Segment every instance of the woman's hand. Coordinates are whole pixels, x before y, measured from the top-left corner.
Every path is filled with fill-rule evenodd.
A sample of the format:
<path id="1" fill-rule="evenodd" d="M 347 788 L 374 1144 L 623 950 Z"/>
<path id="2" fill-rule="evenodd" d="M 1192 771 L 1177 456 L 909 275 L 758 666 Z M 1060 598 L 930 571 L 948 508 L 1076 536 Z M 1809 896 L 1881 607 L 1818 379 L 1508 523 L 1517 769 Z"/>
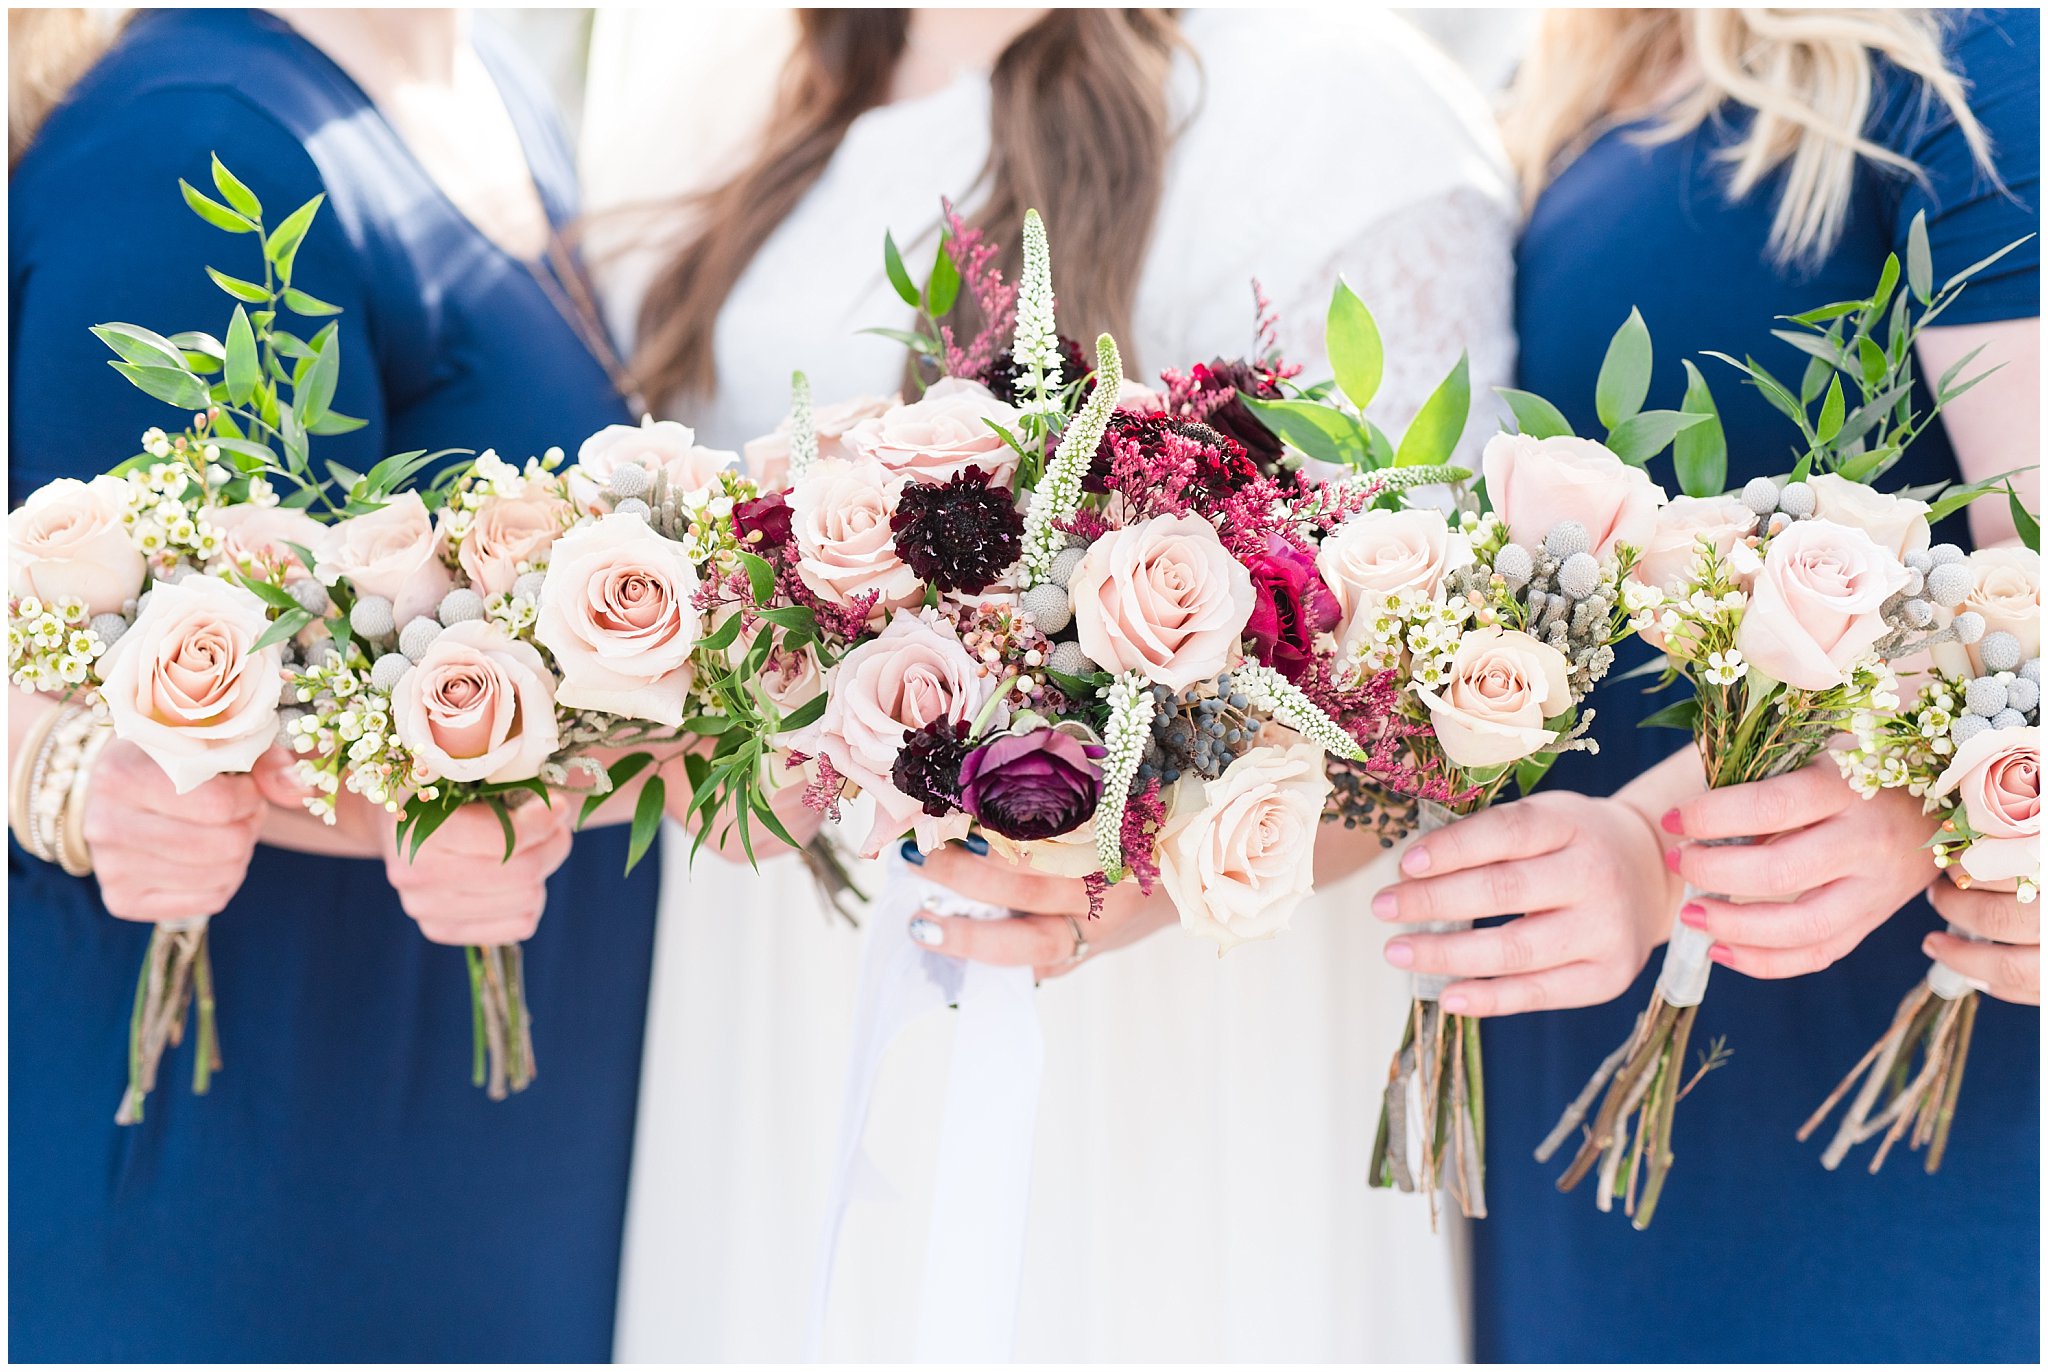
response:
<path id="1" fill-rule="evenodd" d="M 554 805 L 531 802 L 510 807 L 516 847 L 508 859 L 502 824 L 487 805 L 471 803 L 454 812 L 411 857 L 399 851 L 394 824 L 387 822 L 381 831 L 386 872 L 406 911 L 430 942 L 456 946 L 489 946 L 521 942 L 535 933 L 545 904 L 547 879 L 568 856 L 572 842 L 570 805 L 559 798 Z"/>
<path id="2" fill-rule="evenodd" d="M 1943 932 L 1930 933 L 1923 942 L 1924 952 L 1969 980 L 1983 984 L 1990 995 L 2012 1003 L 2040 1005 L 2040 918 L 2038 902 L 2022 904 L 2014 894 L 1959 887 L 1945 878 L 1928 887 L 1928 896 L 1937 911 L 1951 924 L 1986 941 L 1980 942 Z"/>
<path id="3" fill-rule="evenodd" d="M 1691 897 L 1680 911 L 1681 921 L 1714 937 L 1711 960 L 1748 976 L 1783 979 L 1822 970 L 1852 951 L 1868 933 L 1927 885 L 1933 862 L 1922 846 L 1936 827 L 1916 798 L 1896 789 L 1866 800 L 1850 789 L 1831 760 L 1822 759 L 1783 777 L 1704 791 L 1664 815 L 1662 828 L 1687 840 L 1669 851 L 1674 870 L 1699 891 L 1717 894 Z M 1750 845 L 1705 846 L 1698 840 L 1754 836 L 1764 840 Z"/>
<path id="4" fill-rule="evenodd" d="M 1101 913 L 1091 920 L 1086 885 L 1079 879 L 1050 876 L 987 853 L 985 841 L 974 837 L 961 845 L 947 845 L 923 856 L 922 875 L 969 898 L 1017 912 L 1007 921 L 922 913 L 909 924 L 910 937 L 934 951 L 995 965 L 1032 967 L 1036 981 L 1063 975 L 1097 954 L 1131 944 L 1176 921 L 1175 912 L 1162 891 L 1145 896 L 1134 882 L 1122 882 L 1103 893 Z M 1077 928 L 1087 950 L 1076 960 Z"/>
<path id="5" fill-rule="evenodd" d="M 117 918 L 145 922 L 171 922 L 214 915 L 224 908 L 243 882 L 269 808 L 250 775 L 222 775 L 180 795 L 160 767 L 135 744 L 112 738 L 102 748 L 95 763 L 85 801 L 83 829 L 104 904 Z"/>
<path id="6" fill-rule="evenodd" d="M 1444 1011 L 1471 1016 L 1491 1016 L 1602 1003 L 1627 990 L 1664 934 L 1676 896 L 1660 855 L 1661 843 L 1646 817 L 1624 802 L 1554 791 L 1482 810 L 1413 842 L 1401 858 L 1402 880 L 1376 894 L 1372 909 L 1377 918 L 1405 923 L 1520 915 L 1506 925 L 1455 932 L 1402 934 L 1387 943 L 1384 956 L 1397 968 L 1456 977 L 1439 998 Z"/>

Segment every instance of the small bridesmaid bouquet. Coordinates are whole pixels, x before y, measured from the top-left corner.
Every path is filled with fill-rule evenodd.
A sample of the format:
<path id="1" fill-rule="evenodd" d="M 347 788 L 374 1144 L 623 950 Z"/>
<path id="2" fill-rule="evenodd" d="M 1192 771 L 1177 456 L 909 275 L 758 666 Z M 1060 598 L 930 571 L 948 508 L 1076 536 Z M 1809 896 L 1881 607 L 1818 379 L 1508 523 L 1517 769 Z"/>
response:
<path id="1" fill-rule="evenodd" d="M 1930 845 L 1936 862 L 1959 887 L 2014 892 L 2022 903 L 2034 902 L 2040 889 L 2040 563 L 2038 550 L 2001 548 L 1925 566 L 1910 564 L 1953 589 L 1970 587 L 1954 614 L 1983 621 L 1982 635 L 1969 645 L 1947 642 L 1934 649 L 1936 672 L 1907 707 L 1878 721 L 1853 749 L 1837 754 L 1845 775 L 1864 794 L 1903 784 L 1941 823 Z M 1891 1025 L 1801 1128 L 1797 1137 L 1806 1141 L 1860 1081 L 1821 1160 L 1832 1171 L 1861 1143 L 1880 1138 L 1867 1169 L 1875 1175 L 1897 1141 L 1926 1151 L 1925 1171 L 1939 1170 L 1957 1107 L 1980 993 L 1959 975 L 1937 961 L 1900 1004 Z M 2030 517 L 2017 520 L 2023 531 L 2037 528 Z"/>

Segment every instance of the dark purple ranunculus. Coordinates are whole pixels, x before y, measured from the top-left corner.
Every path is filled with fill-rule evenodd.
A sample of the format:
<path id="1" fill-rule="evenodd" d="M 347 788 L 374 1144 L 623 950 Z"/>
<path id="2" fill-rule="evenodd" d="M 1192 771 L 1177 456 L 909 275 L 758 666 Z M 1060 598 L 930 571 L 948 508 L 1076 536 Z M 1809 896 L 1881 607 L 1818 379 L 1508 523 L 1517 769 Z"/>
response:
<path id="1" fill-rule="evenodd" d="M 1310 663 L 1315 635 L 1335 628 L 1342 615 L 1338 602 L 1316 571 L 1314 555 L 1273 532 L 1263 553 L 1248 562 L 1256 601 L 1245 632 L 1256 656 L 1291 680 L 1298 680 Z"/>
<path id="2" fill-rule="evenodd" d="M 1045 840 L 1078 828 L 1092 816 L 1101 797 L 1103 749 L 1047 727 L 1026 734 L 1001 736 L 969 753 L 960 771 L 961 805 L 982 827 L 1015 841 Z"/>
<path id="3" fill-rule="evenodd" d="M 752 551 L 760 552 L 781 547 L 790 540 L 792 516 L 784 491 L 772 491 L 757 498 L 735 504 L 732 513 L 735 529 L 741 539 L 747 541 Z"/>

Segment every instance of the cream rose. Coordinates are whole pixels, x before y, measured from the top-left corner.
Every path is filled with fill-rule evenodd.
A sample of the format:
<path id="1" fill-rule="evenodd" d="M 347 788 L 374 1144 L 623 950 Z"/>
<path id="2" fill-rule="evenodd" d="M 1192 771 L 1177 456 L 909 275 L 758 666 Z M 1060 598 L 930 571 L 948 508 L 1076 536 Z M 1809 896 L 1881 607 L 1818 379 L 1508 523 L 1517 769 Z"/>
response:
<path id="1" fill-rule="evenodd" d="M 1641 550 L 1651 538 L 1665 494 L 1641 468 L 1627 464 L 1599 442 L 1567 435 L 1538 439 L 1504 432 L 1488 440 L 1481 457 L 1486 495 L 1514 541 L 1534 550 L 1556 525 L 1573 520 L 1587 528 L 1595 557 L 1608 558 L 1621 543 Z"/>
<path id="2" fill-rule="evenodd" d="M 878 636 L 852 649 L 832 668 L 827 685 L 827 707 L 818 722 L 803 734 L 803 750 L 823 754 L 838 772 L 873 797 L 878 813 L 862 852 L 871 857 L 893 838 L 914 827 L 923 847 L 965 834 L 968 822 L 963 814 L 943 824 L 923 814 L 921 804 L 898 789 L 891 778 L 895 762 L 907 733 L 937 720 L 973 722 L 997 686 L 960 643 L 951 625 L 935 614 L 899 611 Z M 990 726 L 999 728 L 1007 718 L 999 705 Z"/>
<path id="3" fill-rule="evenodd" d="M 1330 788 L 1322 749 L 1299 741 L 1289 746 L 1257 746 L 1231 763 L 1217 779 L 1203 782 L 1188 776 L 1176 785 L 1160 840 L 1160 882 L 1179 913 L 1183 929 L 1219 945 L 1219 952 L 1284 931 L 1294 910 L 1312 893 L 1314 843 Z"/>
<path id="4" fill-rule="evenodd" d="M 453 584 L 453 576 L 441 560 L 442 536 L 418 493 L 409 491 L 394 497 L 375 511 L 345 519 L 325 529 L 315 549 L 318 578 L 328 587 L 344 581 L 360 596 L 379 596 L 393 601 L 396 622 L 401 626 L 416 616 L 431 615 Z"/>
<path id="5" fill-rule="evenodd" d="M 1195 515 L 1158 517 L 1108 533 L 1091 546 L 1069 579 L 1078 642 L 1088 658 L 1110 672 L 1139 671 L 1152 681 L 1177 690 L 1217 674 L 1227 666 L 1256 604 L 1248 570 L 1225 550 L 1213 526 Z"/>
<path id="6" fill-rule="evenodd" d="M 472 587 L 487 597 L 507 593 L 519 577 L 547 559 L 549 550 L 574 519 L 574 508 L 541 484 L 530 484 L 519 495 L 486 497 L 477 509 L 459 548 L 458 560 Z"/>
<path id="7" fill-rule="evenodd" d="M 614 513 L 574 529 L 556 540 L 537 606 L 535 637 L 552 653 L 561 678 L 555 694 L 560 705 L 675 726 L 682 722 L 687 695 L 693 680 L 691 656 L 700 637 L 701 617 L 694 600 L 699 584 L 697 572 L 680 545 L 655 533 L 641 517 Z"/>
<path id="8" fill-rule="evenodd" d="M 1736 632 L 1735 645 L 1753 670 L 1802 690 L 1825 690 L 1843 683 L 1851 666 L 1888 632 L 1880 611 L 1885 600 L 1908 584 L 1908 574 L 1899 560 L 1861 529 L 1814 519 L 1794 522 L 1771 539 Z"/>
<path id="9" fill-rule="evenodd" d="M 864 460 L 820 462 L 788 496 L 798 576 L 820 598 L 836 605 L 849 605 L 870 591 L 878 596 L 871 614 L 871 624 L 884 623 L 892 610 L 917 605 L 924 590 L 917 576 L 898 556 L 890 526 L 903 481 L 872 460 Z"/>
<path id="10" fill-rule="evenodd" d="M 579 447 L 576 463 L 566 473 L 571 496 L 582 510 L 593 513 L 600 512 L 599 496 L 607 488 L 613 472 L 623 466 L 637 466 L 650 476 L 661 474 L 671 490 L 681 493 L 697 490 L 713 482 L 720 472 L 737 464 L 737 453 L 700 446 L 691 427 L 645 416 L 639 426 L 610 425 L 588 438 Z"/>
<path id="11" fill-rule="evenodd" d="M 2002 547 L 1973 551 L 1967 559 L 1975 584 L 1957 612 L 1972 611 L 1983 617 L 1985 635 L 2001 631 L 2013 634 L 2020 643 L 2022 661 L 2041 655 L 2040 554 L 2022 547 Z M 1951 676 L 1981 675 L 1980 640 L 1966 647 L 1952 642 L 1938 645 L 1931 651 L 1934 663 Z"/>
<path id="12" fill-rule="evenodd" d="M 220 774 L 248 771 L 276 739 L 283 667 L 282 644 L 252 648 L 271 623 L 263 602 L 246 589 L 216 577 L 197 575 L 176 583 L 158 583 L 132 626 L 110 647 L 101 664 L 104 697 L 116 736 L 138 745 L 160 766 L 181 794 Z"/>
<path id="13" fill-rule="evenodd" d="M 854 425 L 844 437 L 851 453 L 877 461 L 891 473 L 940 483 L 972 464 L 992 474 L 992 481 L 1007 484 L 1015 470 L 1016 452 L 990 426 L 991 421 L 1016 434 L 1022 422 L 1022 412 L 994 397 L 984 385 L 952 376 L 933 384 L 916 403 L 900 406 Z"/>
<path id="14" fill-rule="evenodd" d="M 1554 741 L 1555 731 L 1545 727 L 1545 721 L 1565 713 L 1572 703 L 1568 682 L 1569 664 L 1559 651 L 1520 631 L 1483 628 L 1466 632 L 1454 656 L 1449 676 L 1438 691 L 1417 685 L 1414 692 L 1430 711 L 1434 732 L 1448 760 L 1463 768 L 1499 767 L 1529 757 Z"/>
<path id="15" fill-rule="evenodd" d="M 1655 525 L 1631 573 L 1633 579 L 1675 596 L 1683 594 L 1697 577 L 1703 541 L 1724 557 L 1755 527 L 1756 517 L 1736 496 L 1698 498 L 1681 495 L 1672 498 L 1657 513 Z"/>
<path id="16" fill-rule="evenodd" d="M 138 596 L 146 576 L 146 564 L 122 520 L 129 507 L 128 484 L 119 478 L 101 475 L 86 483 L 64 477 L 36 489 L 7 519 L 10 593 L 16 597 L 36 597 L 51 605 L 74 599 L 84 602 L 90 615 L 121 612 L 126 601 Z"/>
<path id="17" fill-rule="evenodd" d="M 844 441 L 846 434 L 859 422 L 880 416 L 901 405 L 900 395 L 884 397 L 863 397 L 813 409 L 813 425 L 820 460 L 845 460 L 854 456 Z M 746 470 L 765 491 L 787 489 L 791 434 L 790 424 L 786 418 L 772 433 L 749 441 L 742 447 Z"/>
<path id="18" fill-rule="evenodd" d="M 324 532 L 324 526 L 300 510 L 276 506 L 234 505 L 205 511 L 202 518 L 221 534 L 220 552 L 214 563 L 259 576 L 273 566 L 284 568 L 290 576 L 309 573 L 291 545 L 314 551 Z"/>
<path id="19" fill-rule="evenodd" d="M 1970 827 L 1978 835 L 1959 859 L 1964 870 L 1975 881 L 2007 886 L 2021 876 L 2038 878 L 2041 871 L 2040 727 L 1980 731 L 1959 747 L 1954 757 L 1928 794 L 1936 800 L 1958 793 Z"/>
<path id="20" fill-rule="evenodd" d="M 1324 539 L 1317 554 L 1317 571 L 1340 607 L 1341 618 L 1336 632 L 1339 643 L 1350 643 L 1358 618 L 1371 614 L 1396 593 L 1413 592 L 1439 602 L 1443 597 L 1446 574 L 1475 560 L 1468 538 L 1450 527 L 1443 513 L 1430 509 L 1368 510 L 1345 522 Z"/>
<path id="21" fill-rule="evenodd" d="M 488 621 L 475 619 L 448 628 L 435 638 L 416 666 L 401 676 L 391 695 L 394 736 L 414 755 L 429 780 L 511 782 L 533 778 L 559 745 L 553 682 L 537 649 L 516 640 Z"/>
<path id="22" fill-rule="evenodd" d="M 1926 550 L 1930 546 L 1931 532 L 1927 517 L 1931 508 L 1926 502 L 1876 491 L 1867 484 L 1829 473 L 1809 477 L 1806 483 L 1815 495 L 1814 517 L 1836 524 L 1861 529 L 1879 545 L 1901 560 L 1909 552 Z"/>

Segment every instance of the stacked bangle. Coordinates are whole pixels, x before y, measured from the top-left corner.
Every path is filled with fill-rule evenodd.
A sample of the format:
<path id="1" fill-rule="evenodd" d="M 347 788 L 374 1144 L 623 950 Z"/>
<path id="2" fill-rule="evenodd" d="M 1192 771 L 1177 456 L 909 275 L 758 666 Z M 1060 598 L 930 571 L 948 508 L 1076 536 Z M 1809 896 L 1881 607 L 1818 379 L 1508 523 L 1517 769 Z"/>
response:
<path id="1" fill-rule="evenodd" d="M 83 831 L 85 801 L 92 767 L 112 732 L 89 707 L 69 704 L 39 722 L 24 741 L 12 781 L 10 826 L 24 849 L 42 860 L 58 863 L 69 875 L 85 876 L 93 869 Z"/>

